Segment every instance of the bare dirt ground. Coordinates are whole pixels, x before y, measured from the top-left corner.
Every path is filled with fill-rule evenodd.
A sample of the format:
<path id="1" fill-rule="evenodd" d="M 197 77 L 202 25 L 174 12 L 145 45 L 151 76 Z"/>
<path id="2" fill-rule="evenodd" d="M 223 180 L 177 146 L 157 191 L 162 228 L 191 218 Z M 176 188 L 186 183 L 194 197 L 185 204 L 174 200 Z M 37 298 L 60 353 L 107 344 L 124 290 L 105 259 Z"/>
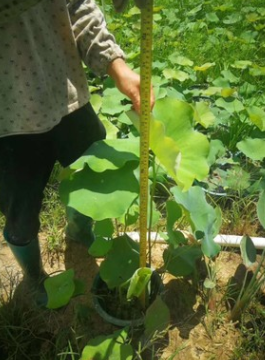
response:
<path id="1" fill-rule="evenodd" d="M 169 276 L 165 276 L 164 280 L 165 288 L 165 300 L 170 309 L 171 317 L 171 326 L 168 333 L 158 347 L 157 354 L 157 359 L 166 360 L 212 360 L 217 359 L 228 360 L 232 359 L 233 352 L 240 340 L 240 332 L 233 324 L 223 321 L 220 315 L 224 309 L 217 308 L 216 314 L 207 313 L 205 305 L 190 281 Z M 40 239 L 44 267 L 47 273 L 52 274 L 65 269 L 73 268 L 77 277 L 85 282 L 87 290 L 86 294 L 72 299 L 69 305 L 57 311 L 43 310 L 45 317 L 45 333 L 55 336 L 64 328 L 74 328 L 75 324 L 81 319 L 82 329 L 85 333 L 79 345 L 81 349 L 90 338 L 102 334 L 110 334 L 117 328 L 107 323 L 94 311 L 90 291 L 93 279 L 98 270 L 98 263 L 90 257 L 83 246 L 75 243 L 68 243 L 64 250 L 58 253 L 47 251 L 44 235 Z M 16 297 L 23 278 L 21 271 L 7 245 L 2 239 L 0 246 L 0 268 L 1 296 L 7 301 L 11 298 Z M 231 252 L 222 252 L 217 260 L 217 303 L 224 294 L 224 290 L 229 280 L 235 273 L 242 261 L 238 254 Z M 155 267 L 159 268 L 161 264 L 162 253 L 164 245 L 160 244 L 153 249 Z M 48 338 L 46 343 L 42 343 L 43 349 L 48 345 Z"/>

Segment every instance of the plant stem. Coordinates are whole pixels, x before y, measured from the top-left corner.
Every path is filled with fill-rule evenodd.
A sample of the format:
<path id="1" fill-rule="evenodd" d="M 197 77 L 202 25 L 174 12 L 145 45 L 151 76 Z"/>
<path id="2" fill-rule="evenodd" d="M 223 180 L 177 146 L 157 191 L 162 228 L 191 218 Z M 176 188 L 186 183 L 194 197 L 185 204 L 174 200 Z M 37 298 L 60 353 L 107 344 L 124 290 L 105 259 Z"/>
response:
<path id="1" fill-rule="evenodd" d="M 152 260 L 151 255 L 151 227 L 153 215 L 153 202 L 156 184 L 156 178 L 155 159 L 155 155 L 153 156 L 152 165 L 153 182 L 152 186 L 150 200 L 150 209 L 149 222 L 148 241 L 148 263 L 150 267 L 151 265 Z"/>
<path id="2" fill-rule="evenodd" d="M 216 307 L 216 287 L 215 287 L 211 289 L 208 289 L 208 306 L 209 310 L 214 311 L 215 311 Z M 212 269 L 212 265 L 211 265 L 213 261 L 212 259 L 205 257 L 205 262 L 209 279 L 210 279 L 214 284 L 216 280 L 216 271 Z"/>

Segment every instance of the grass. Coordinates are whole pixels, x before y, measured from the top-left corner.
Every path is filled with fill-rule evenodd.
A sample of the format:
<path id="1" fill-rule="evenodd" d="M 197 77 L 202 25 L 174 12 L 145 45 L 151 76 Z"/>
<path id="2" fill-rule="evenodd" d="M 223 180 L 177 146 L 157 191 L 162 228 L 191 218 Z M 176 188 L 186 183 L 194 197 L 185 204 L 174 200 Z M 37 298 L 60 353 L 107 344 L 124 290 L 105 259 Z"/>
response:
<path id="1" fill-rule="evenodd" d="M 184 96 L 189 102 L 193 102 L 195 95 L 202 94 L 196 89 L 191 88 L 195 85 L 213 87 L 222 84 L 236 89 L 238 99 L 246 106 L 250 105 L 264 106 L 265 101 L 264 92 L 265 86 L 264 77 L 265 57 L 264 22 L 265 14 L 263 0 L 250 0 L 246 3 L 240 0 L 221 1 L 183 0 L 179 2 L 172 0 L 155 0 L 154 28 L 153 79 L 157 95 L 170 88 L 171 94 Z M 50 330 L 46 320 L 54 315 L 26 305 L 18 299 L 14 300 L 10 297 L 7 301 L 0 298 L 0 357 L 4 360 L 55 360 L 78 359 L 81 352 L 80 341 L 82 334 L 80 323 L 91 320 L 84 309 L 72 321 L 66 329 L 61 329 L 59 322 L 56 332 Z M 229 196 L 220 198 L 209 196 L 210 201 L 221 206 L 223 218 L 222 232 L 233 234 L 249 234 L 253 236 L 264 236 L 264 231 L 257 220 L 256 205 L 260 188 L 256 181 L 262 183 L 263 179 L 260 170 L 264 164 L 264 160 L 242 164 L 247 173 L 251 173 L 250 183 L 253 191 L 246 191 L 249 187 L 249 183 L 244 187 L 243 174 L 240 178 L 243 184 L 241 189 L 230 188 L 231 182 L 225 185 Z M 263 360 L 265 351 L 265 313 L 264 295 L 255 299 L 245 313 L 238 326 L 241 332 L 241 340 L 230 360 Z M 62 248 L 66 221 L 64 209 L 60 202 L 58 194 L 58 174 L 61 166 L 56 165 L 45 193 L 41 218 L 41 230 L 47 238 L 50 251 L 55 251 Z M 128 62 L 135 69 L 139 69 L 139 18 L 131 3 L 128 13 L 120 15 L 113 12 L 111 0 L 97 3 L 104 7 L 110 30 L 115 34 L 118 42 L 128 55 Z M 207 130 L 212 138 L 221 139 L 231 152 L 237 151 L 237 142 L 253 133 L 253 126 L 243 119 L 239 111 L 228 116 L 224 126 L 217 125 Z M 175 78 L 169 78 L 165 75 L 168 68 L 186 73 L 186 80 Z M 216 106 L 217 97 L 213 97 L 214 101 L 210 108 L 216 116 L 219 111 L 225 119 L 225 109 L 221 109 Z M 117 122 L 117 116 L 104 115 L 125 133 L 128 129 Z M 194 66 L 199 67 L 206 63 L 215 64 L 205 71 L 195 71 Z M 234 64 L 241 61 L 249 61 L 257 66 L 251 68 Z M 192 62 L 193 66 L 180 64 L 179 55 Z M 99 79 L 90 79 L 88 84 L 100 84 Z M 0 220 L 2 228 L 5 220 L 1 216 Z M 157 197 L 164 192 L 158 189 Z M 90 324 L 85 323 L 86 332 Z M 167 183 L 160 187 L 166 189 Z M 174 359 L 174 353 L 169 359 Z M 227 100 L 232 101 L 230 96 Z"/>
<path id="2" fill-rule="evenodd" d="M 265 325 L 264 309 L 259 309 L 259 307 L 252 307 L 245 316 L 244 320 L 240 326 L 242 337 L 240 346 L 235 350 L 234 357 L 230 360 L 236 360 L 240 359 L 245 360 L 251 359 L 252 360 L 263 360 L 265 351 Z M 257 349 L 257 350 L 253 352 L 253 349 Z"/>
<path id="3" fill-rule="evenodd" d="M 6 302 L 1 299 L 0 318 L 0 349 L 1 359 L 9 360 L 16 359 L 30 360 L 38 357 L 43 345 L 48 342 L 49 353 L 51 349 L 52 341 L 47 339 L 47 333 L 43 330 L 45 329 L 44 325 L 45 323 L 43 315 L 39 310 L 33 307 L 26 307 L 22 300 Z"/>
<path id="4" fill-rule="evenodd" d="M 62 241 L 64 237 L 64 230 L 66 226 L 66 222 L 65 211 L 64 207 L 60 201 L 58 190 L 59 188 L 59 184 L 58 179 L 61 169 L 60 165 L 57 162 L 50 177 L 49 183 L 45 190 L 45 194 L 43 203 L 43 207 L 40 219 L 41 223 L 41 227 L 40 231 L 44 232 L 47 238 L 50 251 L 51 250 L 57 248 L 57 249 L 62 247 Z"/>

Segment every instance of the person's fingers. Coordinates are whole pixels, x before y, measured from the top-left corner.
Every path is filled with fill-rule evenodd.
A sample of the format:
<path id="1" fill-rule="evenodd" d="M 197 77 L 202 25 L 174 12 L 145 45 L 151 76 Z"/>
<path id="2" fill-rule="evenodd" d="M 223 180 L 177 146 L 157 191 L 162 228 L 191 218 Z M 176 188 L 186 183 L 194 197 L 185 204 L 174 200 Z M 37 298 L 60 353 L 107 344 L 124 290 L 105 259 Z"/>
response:
<path id="1" fill-rule="evenodd" d="M 139 115 L 140 113 L 140 109 L 141 105 L 140 98 L 140 94 L 139 92 L 137 93 L 138 92 L 134 93 L 132 97 L 131 98 L 132 103 L 132 107 Z"/>
<path id="2" fill-rule="evenodd" d="M 140 98 L 140 94 L 134 94 L 131 98 L 133 104 L 132 107 L 138 114 L 140 114 L 141 104 Z M 150 110 L 151 112 L 155 104 L 155 98 L 154 94 L 153 87 L 151 87 L 150 98 Z"/>

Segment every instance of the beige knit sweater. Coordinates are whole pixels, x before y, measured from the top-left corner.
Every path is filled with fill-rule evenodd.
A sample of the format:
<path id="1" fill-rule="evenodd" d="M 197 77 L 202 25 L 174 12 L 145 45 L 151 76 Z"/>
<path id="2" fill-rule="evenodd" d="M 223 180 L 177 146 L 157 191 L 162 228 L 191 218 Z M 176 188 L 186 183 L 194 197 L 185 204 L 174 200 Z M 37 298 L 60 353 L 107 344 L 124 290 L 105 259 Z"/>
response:
<path id="1" fill-rule="evenodd" d="M 40 2 L 9 22 L 0 26 L 0 137 L 16 134 L 26 134 L 39 133 L 47 131 L 59 123 L 62 117 L 87 103 L 89 98 L 87 82 L 82 65 L 82 60 L 97 76 L 106 74 L 107 64 L 118 57 L 125 57 L 122 51 L 116 43 L 114 37 L 108 32 L 102 13 L 92 0 L 41 0 Z"/>

